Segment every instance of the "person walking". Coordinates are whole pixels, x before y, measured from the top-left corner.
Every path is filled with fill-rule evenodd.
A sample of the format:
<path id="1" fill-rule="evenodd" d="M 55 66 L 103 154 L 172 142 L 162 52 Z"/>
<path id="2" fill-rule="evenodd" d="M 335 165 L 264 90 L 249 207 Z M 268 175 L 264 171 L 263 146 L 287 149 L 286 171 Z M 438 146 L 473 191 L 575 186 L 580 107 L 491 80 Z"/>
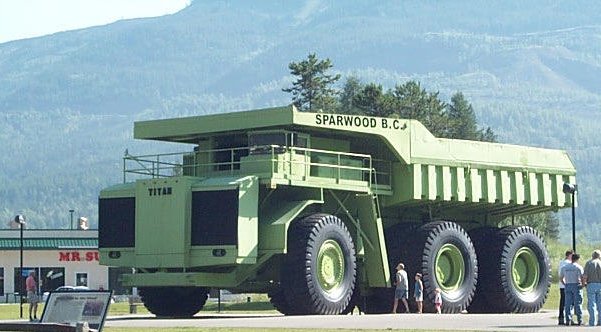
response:
<path id="1" fill-rule="evenodd" d="M 435 291 L 435 298 L 434 302 L 436 311 L 437 314 L 441 314 L 442 304 L 442 299 L 441 290 L 440 288 L 436 288 Z"/>
<path id="2" fill-rule="evenodd" d="M 408 298 L 408 277 L 406 272 L 404 269 L 404 264 L 400 262 L 397 266 L 396 279 L 395 283 L 396 287 L 392 313 L 396 313 L 399 299 L 402 301 L 405 307 L 405 313 L 409 313 L 409 308 L 407 300 Z"/>
<path id="3" fill-rule="evenodd" d="M 565 253 L 565 258 L 560 261 L 558 266 L 559 286 L 560 295 L 559 308 L 559 313 L 558 317 L 559 319 L 559 325 L 565 325 L 564 315 L 565 309 L 565 286 L 561 280 L 560 274 L 563 267 L 566 265 L 571 263 L 571 259 L 573 252 L 572 250 L 567 250 Z"/>
<path id="4" fill-rule="evenodd" d="M 421 314 L 423 311 L 423 284 L 421 279 L 422 275 L 420 273 L 416 273 L 415 277 L 414 296 L 416 302 L 417 308 L 417 313 Z"/>
<path id="5" fill-rule="evenodd" d="M 37 320 L 37 307 L 39 299 L 37 293 L 37 283 L 35 279 L 35 272 L 31 271 L 26 279 L 26 285 L 27 297 L 29 304 L 29 318 L 31 322 Z"/>
<path id="6" fill-rule="evenodd" d="M 587 307 L 589 314 L 589 326 L 595 326 L 593 325 L 601 326 L 601 250 L 593 250 L 592 257 L 585 265 L 584 270 L 583 280 L 586 287 L 588 304 Z M 598 321 L 596 322 L 596 316 Z"/>
<path id="7" fill-rule="evenodd" d="M 565 284 L 565 325 L 582 325 L 582 284 L 583 268 L 578 263 L 580 256 L 576 252 L 572 256 L 572 262 L 561 269 L 560 274 L 560 280 Z M 577 319 L 577 323 L 572 322 L 572 314 L 571 309 L 573 305 Z"/>

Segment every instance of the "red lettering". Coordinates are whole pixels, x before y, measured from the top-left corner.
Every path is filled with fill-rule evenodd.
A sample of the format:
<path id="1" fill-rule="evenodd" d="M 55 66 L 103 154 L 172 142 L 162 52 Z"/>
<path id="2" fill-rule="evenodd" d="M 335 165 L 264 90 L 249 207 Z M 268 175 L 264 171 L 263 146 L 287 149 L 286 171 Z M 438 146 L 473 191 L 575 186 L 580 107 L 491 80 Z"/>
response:
<path id="1" fill-rule="evenodd" d="M 77 252 L 78 251 L 74 251 L 70 252 L 59 252 L 59 261 L 87 261 L 85 262 L 99 261 L 99 252 L 95 251 L 91 251 L 83 253 Z"/>
<path id="2" fill-rule="evenodd" d="M 68 252 L 59 252 L 59 261 L 70 261 L 70 253 Z"/>
<path id="3" fill-rule="evenodd" d="M 86 252 L 85 255 L 85 261 L 99 261 L 99 253 L 97 252 Z"/>

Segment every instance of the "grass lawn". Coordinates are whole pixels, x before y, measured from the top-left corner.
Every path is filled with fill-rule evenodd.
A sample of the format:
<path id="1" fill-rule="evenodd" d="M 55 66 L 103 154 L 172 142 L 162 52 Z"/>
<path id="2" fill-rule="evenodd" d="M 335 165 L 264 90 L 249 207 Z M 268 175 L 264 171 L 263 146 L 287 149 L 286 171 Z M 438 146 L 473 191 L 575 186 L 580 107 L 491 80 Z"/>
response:
<path id="1" fill-rule="evenodd" d="M 221 311 L 218 311 L 218 304 L 211 301 L 205 306 L 201 312 L 206 313 L 261 313 L 278 313 L 267 299 L 263 301 L 236 303 L 221 303 Z M 19 319 L 19 304 L 2 304 L 0 307 L 0 320 L 10 320 Z M 129 315 L 129 303 L 115 303 L 110 305 L 109 310 L 109 316 Z M 147 314 L 149 313 L 143 305 L 137 305 L 137 314 Z M 23 317 L 28 319 L 28 304 L 23 304 Z M 40 317 L 43 311 L 43 305 L 39 305 L 38 310 L 38 317 Z"/>
<path id="2" fill-rule="evenodd" d="M 0 320 L 15 320 L 19 319 L 20 315 L 20 310 L 18 304 L 2 304 L 0 307 Z M 28 320 L 29 310 L 29 306 L 26 302 L 23 305 L 23 317 Z M 44 306 L 42 304 L 38 305 L 38 309 L 37 313 L 39 318 L 43 311 Z"/>

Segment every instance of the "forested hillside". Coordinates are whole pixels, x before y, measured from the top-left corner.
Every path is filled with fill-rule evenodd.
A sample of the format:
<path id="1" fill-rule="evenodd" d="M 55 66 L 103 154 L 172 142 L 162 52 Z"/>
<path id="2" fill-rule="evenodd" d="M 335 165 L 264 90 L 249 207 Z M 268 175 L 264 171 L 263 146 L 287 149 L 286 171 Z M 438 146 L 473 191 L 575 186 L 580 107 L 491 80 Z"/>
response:
<path id="1" fill-rule="evenodd" d="M 95 227 L 98 189 L 121 180 L 121 158 L 126 147 L 132 153 L 190 149 L 132 141 L 132 124 L 134 120 L 231 111 L 287 104 L 291 97 L 281 90 L 292 82 L 287 65 L 313 52 L 332 60 L 334 72 L 342 75 L 341 83 L 352 74 L 364 82 L 377 82 L 387 88 L 413 80 L 448 101 L 453 94 L 461 91 L 474 107 L 482 128 L 491 126 L 501 142 L 567 149 L 577 166 L 580 200 L 577 215 L 580 230 L 590 238 L 601 237 L 600 187 L 601 137 L 596 133 L 601 126 L 601 3 L 594 1 L 476 1 L 458 2 L 422 1 L 282 1 L 267 2 L 198 0 L 179 13 L 158 18 L 127 20 L 104 26 L 0 44 L 0 220 L 2 225 L 17 213 L 25 213 L 32 227 L 68 228 L 69 209 L 76 209 L 74 214 L 88 216 Z M 570 214 L 559 214 L 562 227 L 569 228 Z"/>

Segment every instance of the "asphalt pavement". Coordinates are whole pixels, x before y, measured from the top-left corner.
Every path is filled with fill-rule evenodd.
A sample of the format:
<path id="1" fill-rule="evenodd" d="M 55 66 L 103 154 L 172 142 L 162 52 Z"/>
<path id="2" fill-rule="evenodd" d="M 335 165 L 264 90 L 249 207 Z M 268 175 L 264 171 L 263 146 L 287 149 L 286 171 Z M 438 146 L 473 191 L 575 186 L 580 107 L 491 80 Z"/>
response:
<path id="1" fill-rule="evenodd" d="M 556 331 L 569 329 L 601 331 L 600 327 L 572 326 L 557 326 L 556 311 L 544 311 L 534 314 L 404 314 L 325 316 L 295 316 L 248 314 L 216 314 L 200 313 L 190 319 L 160 319 L 150 315 L 120 316 L 108 317 L 104 326 L 117 327 L 143 327 L 154 328 L 177 327 L 228 327 L 232 328 L 243 327 L 265 328 L 350 329 L 417 329 L 440 330 L 491 331 Z"/>

